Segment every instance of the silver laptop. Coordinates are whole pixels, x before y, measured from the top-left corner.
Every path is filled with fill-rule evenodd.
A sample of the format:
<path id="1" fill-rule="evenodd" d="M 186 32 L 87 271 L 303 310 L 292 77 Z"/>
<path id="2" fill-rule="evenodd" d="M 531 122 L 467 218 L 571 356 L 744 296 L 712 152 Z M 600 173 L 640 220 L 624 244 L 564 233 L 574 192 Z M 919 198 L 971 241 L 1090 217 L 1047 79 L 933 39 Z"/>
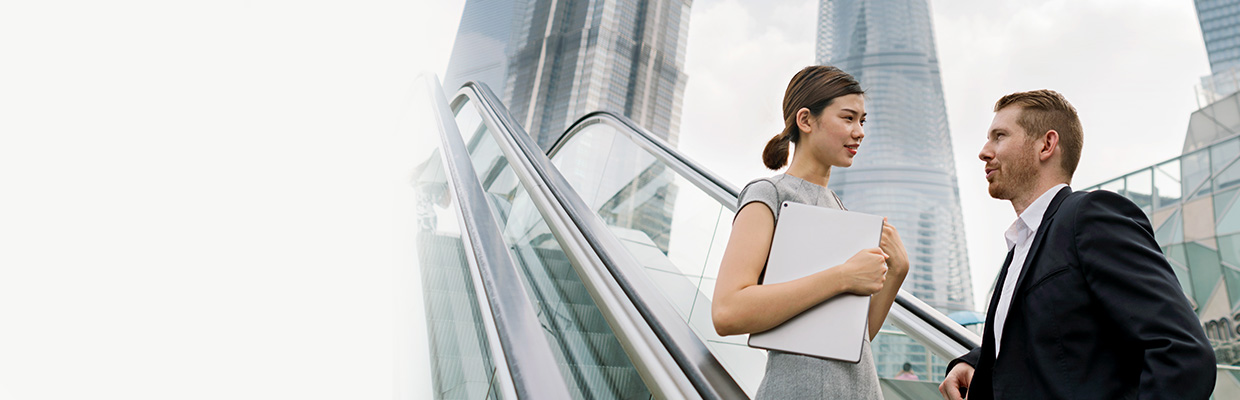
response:
<path id="1" fill-rule="evenodd" d="M 843 263 L 862 249 L 879 247 L 883 218 L 873 215 L 789 202 L 784 201 L 776 227 L 762 284 L 773 284 L 791 281 Z M 771 330 L 750 335 L 748 345 L 753 347 L 852 362 L 860 361 L 863 342 L 868 340 L 867 320 L 870 297 L 844 293 L 838 295 L 811 308 Z"/>

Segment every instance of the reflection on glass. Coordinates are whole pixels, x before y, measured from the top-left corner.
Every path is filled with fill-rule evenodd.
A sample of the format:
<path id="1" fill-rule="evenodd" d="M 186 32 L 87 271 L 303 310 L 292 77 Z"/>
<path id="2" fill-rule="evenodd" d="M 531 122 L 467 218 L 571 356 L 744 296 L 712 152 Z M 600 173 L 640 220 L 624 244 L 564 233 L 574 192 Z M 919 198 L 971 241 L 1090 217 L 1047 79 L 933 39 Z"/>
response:
<path id="1" fill-rule="evenodd" d="M 492 357 L 463 244 L 460 234 L 461 230 L 456 214 L 459 210 L 448 186 L 439 150 L 435 151 L 415 169 L 416 216 L 418 229 L 416 240 L 416 248 L 422 279 L 431 357 L 434 392 L 437 398 L 477 398 L 498 399 L 499 391 L 491 390 L 497 379 Z"/>
<path id="2" fill-rule="evenodd" d="M 1171 161 L 1160 164 L 1154 167 L 1154 192 L 1157 203 L 1154 210 L 1164 207 L 1174 205 L 1180 202 L 1182 197 L 1180 167 L 1180 160 L 1176 159 Z"/>
<path id="3" fill-rule="evenodd" d="M 919 381 L 931 381 L 940 380 L 946 373 L 946 365 L 949 360 L 945 360 L 933 354 L 930 350 L 902 332 L 896 329 L 890 324 L 884 324 L 883 330 L 878 334 L 872 342 L 877 373 L 880 378 L 893 378 L 900 374 L 904 363 L 911 364 L 913 372 Z"/>
<path id="4" fill-rule="evenodd" d="M 1126 186 L 1124 195 L 1130 199 L 1145 211 L 1147 215 L 1151 214 L 1153 203 L 1153 170 L 1148 168 L 1132 174 L 1126 177 Z"/>
<path id="5" fill-rule="evenodd" d="M 1232 190 L 1216 194 L 1213 199 L 1215 203 L 1214 208 L 1216 215 L 1216 234 L 1220 236 L 1238 232 L 1240 232 L 1240 210 L 1235 207 L 1238 190 Z"/>
<path id="6" fill-rule="evenodd" d="M 650 393 L 575 271 L 567 256 L 507 160 L 485 122 L 480 118 L 471 104 L 459 104 L 457 119 L 477 174 L 494 208 L 501 211 L 496 217 L 502 231 L 505 242 L 520 270 L 522 281 L 533 302 L 566 384 L 574 398 L 650 398 Z"/>
<path id="7" fill-rule="evenodd" d="M 1212 169 L 1216 175 L 1213 180 L 1213 186 L 1215 191 L 1226 189 L 1240 184 L 1240 166 L 1235 162 L 1240 153 L 1240 138 L 1234 138 L 1210 147 Z"/>
<path id="8" fill-rule="evenodd" d="M 1190 199 L 1196 196 L 1210 192 L 1208 187 L 1203 188 L 1198 192 L 1193 192 L 1210 176 L 1211 172 L 1208 151 L 1202 150 L 1186 155 L 1181 158 L 1181 163 L 1183 182 L 1183 189 L 1182 193 Z"/>
<path id="9" fill-rule="evenodd" d="M 1119 178 L 1102 184 L 1098 187 L 1100 189 L 1122 194 L 1125 190 L 1124 184 L 1125 186 L 1124 178 Z"/>
<path id="10" fill-rule="evenodd" d="M 1206 305 L 1215 285 L 1222 279 L 1222 274 L 1219 253 L 1214 250 L 1196 242 L 1186 242 L 1184 248 L 1187 255 L 1190 277 L 1194 291 L 1196 304 Z"/>
<path id="11" fill-rule="evenodd" d="M 1163 247 L 1163 252 L 1167 258 L 1173 269 L 1184 293 L 1191 299 L 1195 299 L 1195 297 L 1190 278 L 1187 257 L 1182 243 L 1169 246 Z"/>

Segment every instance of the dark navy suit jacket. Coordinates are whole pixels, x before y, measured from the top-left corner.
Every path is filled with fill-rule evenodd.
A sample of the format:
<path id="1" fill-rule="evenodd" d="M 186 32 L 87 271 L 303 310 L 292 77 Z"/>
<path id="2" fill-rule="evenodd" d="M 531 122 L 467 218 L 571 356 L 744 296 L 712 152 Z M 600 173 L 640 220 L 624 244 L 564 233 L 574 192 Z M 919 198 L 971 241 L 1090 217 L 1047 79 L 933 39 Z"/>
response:
<path id="1" fill-rule="evenodd" d="M 1196 316 L 1155 239 L 1148 219 L 1134 203 L 1119 195 L 1108 191 L 1074 192 L 1065 187 L 1056 194 L 1043 217 L 1019 277 L 1007 277 L 1018 280 L 1001 337 L 1001 352 L 995 357 L 993 325 L 999 293 L 992 294 L 982 346 L 949 363 L 948 371 L 959 361 L 976 367 L 967 395 L 969 400 L 1013 399 L 1206 399 L 1213 392 L 1216 376 L 1215 357 Z M 1006 274 L 1012 256 L 1010 252 L 1000 275 Z"/>

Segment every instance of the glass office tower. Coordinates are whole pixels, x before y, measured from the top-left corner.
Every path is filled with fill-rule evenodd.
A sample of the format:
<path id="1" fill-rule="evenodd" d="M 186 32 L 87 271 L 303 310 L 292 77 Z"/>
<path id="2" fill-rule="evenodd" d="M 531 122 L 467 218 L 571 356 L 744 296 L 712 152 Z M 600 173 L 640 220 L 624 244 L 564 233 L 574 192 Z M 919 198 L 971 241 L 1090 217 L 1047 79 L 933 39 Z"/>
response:
<path id="1" fill-rule="evenodd" d="M 485 83 L 502 98 L 512 114 L 544 149 L 549 147 L 574 120 L 591 111 L 602 110 L 623 114 L 672 144 L 677 143 L 684 89 L 687 81 L 684 66 L 691 0 L 469 0 L 466 4 L 444 82 L 446 90 L 453 91 L 466 81 L 475 80 Z"/>
<path id="2" fill-rule="evenodd" d="M 836 66 L 855 76 L 866 91 L 867 121 L 862 149 L 851 168 L 834 170 L 830 185 L 852 210 L 885 216 L 899 230 L 909 253 L 911 268 L 902 289 L 946 313 L 974 309 L 971 281 L 956 174 L 928 2 L 924 0 L 821 0 L 817 33 L 816 62 Z M 932 360 L 926 349 L 894 331 L 875 341 L 874 350 L 879 373 L 883 377 L 893 377 L 907 361 L 921 379 L 941 378 L 946 361 Z"/>
<path id="3" fill-rule="evenodd" d="M 527 9 L 517 28 L 504 97 L 511 113 L 526 129 L 542 148 L 547 149 L 573 121 L 590 111 L 603 110 L 621 113 L 672 144 L 677 142 L 683 95 L 687 79 L 684 66 L 691 0 L 528 0 Z"/>
<path id="4" fill-rule="evenodd" d="M 1237 91 L 1240 78 L 1240 0 L 1194 0 L 1210 63 L 1212 75 L 1201 78 L 1205 97 L 1208 102 L 1213 102 Z"/>
<path id="5" fill-rule="evenodd" d="M 444 79 L 443 86 L 450 96 L 464 83 L 471 80 L 484 83 L 496 93 L 503 93 L 507 82 L 508 60 L 513 46 L 512 39 L 514 27 L 524 13 L 528 0 L 467 0 L 461 17 L 448 66 Z"/>

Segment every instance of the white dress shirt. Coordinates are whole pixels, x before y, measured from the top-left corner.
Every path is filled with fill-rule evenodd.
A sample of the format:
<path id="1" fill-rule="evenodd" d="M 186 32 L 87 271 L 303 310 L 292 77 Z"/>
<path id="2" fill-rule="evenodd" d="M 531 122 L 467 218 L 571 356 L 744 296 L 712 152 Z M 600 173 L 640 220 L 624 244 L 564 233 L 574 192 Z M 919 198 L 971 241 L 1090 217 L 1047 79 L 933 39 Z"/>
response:
<path id="1" fill-rule="evenodd" d="M 1014 290 L 1035 235 L 1050 202 L 1059 191 L 1068 185 L 1061 183 L 1046 191 L 1023 211 L 1004 234 L 1009 250 L 1014 250 L 1013 257 L 1003 281 L 995 283 L 1002 288 L 996 308 L 994 333 L 995 339 L 995 357 L 999 354 L 1002 333 Z"/>

